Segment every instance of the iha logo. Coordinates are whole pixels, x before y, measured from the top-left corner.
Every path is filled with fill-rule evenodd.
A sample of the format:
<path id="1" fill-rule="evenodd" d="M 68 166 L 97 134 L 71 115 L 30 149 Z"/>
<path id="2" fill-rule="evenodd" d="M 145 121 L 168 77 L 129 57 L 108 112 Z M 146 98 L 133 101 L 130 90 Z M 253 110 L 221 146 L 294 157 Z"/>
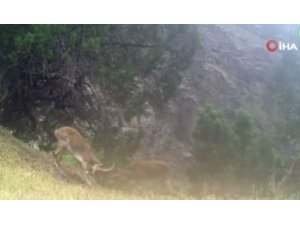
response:
<path id="1" fill-rule="evenodd" d="M 270 52 L 275 52 L 279 50 L 280 51 L 298 51 L 298 49 L 295 43 L 283 43 L 279 41 L 273 40 L 269 40 L 266 44 L 266 49 Z"/>

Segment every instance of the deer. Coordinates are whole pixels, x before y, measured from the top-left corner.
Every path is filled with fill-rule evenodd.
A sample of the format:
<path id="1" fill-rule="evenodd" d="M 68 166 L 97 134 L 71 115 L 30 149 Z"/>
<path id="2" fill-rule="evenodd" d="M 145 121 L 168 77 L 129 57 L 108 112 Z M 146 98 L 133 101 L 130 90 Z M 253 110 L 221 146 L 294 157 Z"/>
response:
<path id="1" fill-rule="evenodd" d="M 58 145 L 56 149 L 53 154 L 55 158 L 55 163 L 56 167 L 60 168 L 61 166 L 60 162 L 64 153 L 68 151 L 74 156 L 77 161 L 81 166 L 85 173 L 93 175 L 97 172 L 108 172 L 114 170 L 114 162 L 111 167 L 107 168 L 103 168 L 102 164 L 95 156 L 94 150 L 86 140 L 80 133 L 77 129 L 68 126 L 64 126 L 54 131 L 55 136 L 58 142 Z M 87 183 L 90 184 L 90 182 L 86 179 Z"/>
<path id="2" fill-rule="evenodd" d="M 116 173 L 112 175 L 113 178 L 122 183 L 141 182 L 149 180 L 155 180 L 159 182 L 161 184 L 170 192 L 172 192 L 171 175 L 171 168 L 165 161 L 159 160 L 138 160 L 132 162 L 128 165 L 123 168 L 124 169 L 119 169 Z"/>
<path id="3" fill-rule="evenodd" d="M 286 196 L 295 192 L 296 192 L 298 188 L 300 192 L 300 155 L 299 155 L 285 176 L 276 184 L 276 176 L 277 170 L 272 173 L 270 184 L 271 193 L 275 196 Z"/>

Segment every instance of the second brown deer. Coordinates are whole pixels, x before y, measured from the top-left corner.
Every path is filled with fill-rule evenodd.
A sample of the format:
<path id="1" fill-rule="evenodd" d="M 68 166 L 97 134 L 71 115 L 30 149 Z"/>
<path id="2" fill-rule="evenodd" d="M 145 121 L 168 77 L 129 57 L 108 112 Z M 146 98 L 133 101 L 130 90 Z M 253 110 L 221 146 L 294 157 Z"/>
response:
<path id="1" fill-rule="evenodd" d="M 129 164 L 122 169 L 119 169 L 112 177 L 112 178 L 117 180 L 122 183 L 140 183 L 144 182 L 149 181 L 149 180 L 158 182 L 160 184 L 167 189 L 168 192 L 172 192 L 173 190 L 171 182 L 171 168 L 165 161 L 159 160 L 137 160 L 139 161 L 134 161 Z"/>

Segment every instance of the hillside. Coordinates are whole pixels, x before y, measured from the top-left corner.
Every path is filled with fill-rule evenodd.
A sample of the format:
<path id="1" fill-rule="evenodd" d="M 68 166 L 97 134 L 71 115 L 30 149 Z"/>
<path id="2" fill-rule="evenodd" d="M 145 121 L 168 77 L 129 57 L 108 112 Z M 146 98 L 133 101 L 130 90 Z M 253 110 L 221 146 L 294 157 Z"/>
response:
<path id="1" fill-rule="evenodd" d="M 198 25 L 201 38 L 201 47 L 197 48 L 191 64 L 184 72 L 183 79 L 176 97 L 171 100 L 168 105 L 161 109 L 149 109 L 151 116 L 146 117 L 152 122 L 148 122 L 146 118 L 143 127 L 146 132 L 146 138 L 137 157 L 145 156 L 156 157 L 163 157 L 168 160 L 181 161 L 185 159 L 190 159 L 193 146 L 193 136 L 198 114 L 208 104 L 223 112 L 227 120 L 232 121 L 236 110 L 241 109 L 246 110 L 251 116 L 254 122 L 267 138 L 271 140 L 281 154 L 289 160 L 300 152 L 295 144 L 296 140 L 286 140 L 286 126 L 290 118 L 298 117 L 296 110 L 300 96 L 298 88 L 299 87 L 298 70 L 299 52 L 280 51 L 272 54 L 266 51 L 265 44 L 268 39 L 275 39 L 298 44 L 297 35 L 297 26 L 263 25 Z"/>
<path id="2" fill-rule="evenodd" d="M 139 199 L 190 198 L 184 195 L 166 196 L 146 191 L 127 190 L 126 192 L 115 189 L 106 176 L 99 176 L 98 187 L 87 187 L 83 185 L 80 173 L 73 167 L 68 177 L 55 167 L 51 153 L 57 144 L 53 131 L 64 126 L 74 127 L 86 138 L 105 165 L 115 162 L 118 168 L 135 160 L 163 160 L 174 169 L 177 189 L 196 198 L 206 198 L 212 194 L 218 198 L 270 197 L 270 178 L 278 176 L 273 183 L 274 188 L 282 178 L 298 172 L 300 160 L 296 160 L 300 150 L 300 77 L 299 51 L 278 49 L 273 53 L 265 49 L 269 39 L 285 45 L 298 44 L 298 26 L 293 25 L 107 25 L 3 25 L 0 46 L 0 81 L 0 124 L 8 129 L 13 136 L 34 146 L 34 150 L 17 140 L 3 130 L 1 154 L 2 192 L 11 198 L 27 198 L 26 190 L 44 198 Z M 292 176 L 290 187 L 299 184 L 298 176 Z M 67 168 L 72 160 L 67 157 L 64 161 Z M 12 192 L 19 183 L 20 188 Z"/>
<path id="3" fill-rule="evenodd" d="M 169 196 L 157 195 L 151 192 L 140 193 L 136 193 L 133 191 L 130 193 L 102 187 L 98 185 L 92 186 L 87 186 L 71 180 L 68 180 L 61 175 L 54 165 L 54 162 L 51 156 L 43 152 L 34 150 L 32 149 L 26 144 L 13 137 L 11 134 L 1 127 L 0 132 L 0 199 L 83 199 L 175 199 L 188 199 L 188 197 L 183 195 L 177 196 Z"/>

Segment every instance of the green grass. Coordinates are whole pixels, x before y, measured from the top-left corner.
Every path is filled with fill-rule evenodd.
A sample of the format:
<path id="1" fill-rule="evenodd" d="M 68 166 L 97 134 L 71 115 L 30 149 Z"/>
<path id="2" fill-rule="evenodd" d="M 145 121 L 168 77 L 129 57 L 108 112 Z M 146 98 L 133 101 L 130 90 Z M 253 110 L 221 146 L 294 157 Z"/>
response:
<path id="1" fill-rule="evenodd" d="M 31 149 L 28 145 L 15 138 L 8 132 L 0 126 L 0 199 L 61 199 L 137 199 L 194 199 L 197 197 L 184 194 L 185 183 L 180 183 L 182 191 L 173 195 L 168 195 L 160 194 L 154 189 L 145 189 L 138 187 L 125 191 L 119 189 L 104 187 L 99 185 L 89 186 L 74 182 L 67 182 L 66 178 L 62 176 L 54 165 L 54 159 L 52 155 L 41 151 Z M 63 164 L 71 168 L 77 163 L 71 155 L 67 154 L 63 158 Z M 201 195 L 196 199 L 223 199 L 221 195 L 217 197 L 213 194 L 206 194 L 205 196 Z M 241 197 L 238 199 L 260 199 L 257 196 L 245 197 Z"/>
<path id="2" fill-rule="evenodd" d="M 65 164 L 68 166 L 74 166 L 76 165 L 76 161 L 75 157 L 73 157 L 69 152 L 65 152 L 67 153 L 63 155 L 62 160 L 64 163 Z"/>
<path id="3" fill-rule="evenodd" d="M 90 186 L 79 184 L 69 183 L 62 179 L 58 179 L 55 175 L 55 169 L 52 156 L 43 152 L 31 149 L 28 145 L 23 143 L 12 136 L 4 129 L 0 127 L 0 199 L 190 199 L 191 197 L 183 195 L 171 196 L 156 194 L 150 191 L 146 191 L 142 193 L 133 191 L 129 192 L 125 192 L 114 189 L 105 188 L 98 185 Z M 72 165 L 74 162 L 70 156 L 66 156 L 65 160 L 68 164 Z"/>

